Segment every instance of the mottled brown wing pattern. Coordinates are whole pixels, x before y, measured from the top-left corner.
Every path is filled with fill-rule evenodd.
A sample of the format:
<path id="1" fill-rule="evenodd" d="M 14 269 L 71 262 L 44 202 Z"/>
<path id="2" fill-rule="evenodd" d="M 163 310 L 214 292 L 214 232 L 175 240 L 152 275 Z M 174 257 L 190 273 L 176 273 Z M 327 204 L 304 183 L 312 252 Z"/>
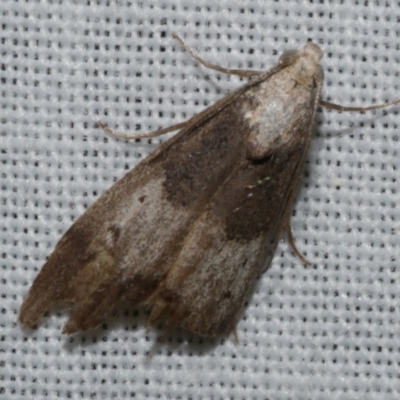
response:
<path id="1" fill-rule="evenodd" d="M 28 326 L 33 326 L 44 312 L 55 302 L 67 301 L 72 303 L 71 315 L 64 329 L 67 334 L 93 327 L 102 322 L 118 300 L 122 299 L 132 305 L 149 304 L 153 307 L 149 323 L 154 323 L 163 317 L 201 335 L 217 335 L 232 329 L 265 256 L 271 257 L 293 201 L 309 144 L 322 81 L 322 73 L 318 63 L 320 56 L 306 52 L 306 48 L 297 55 L 284 61 L 268 73 L 255 79 L 204 112 L 186 128 L 167 142 L 119 181 L 79 218 L 60 241 L 37 277 L 21 308 L 20 320 Z M 289 116 L 286 124 L 277 118 L 279 113 Z"/>
<path id="2" fill-rule="evenodd" d="M 289 188 L 301 167 L 301 151 L 305 149 L 304 143 L 299 142 L 300 147 L 290 151 L 279 149 L 266 160 L 259 162 L 244 160 L 220 189 L 193 225 L 176 260 L 163 281 L 148 301 L 152 306 L 151 323 L 155 323 L 158 319 L 167 317 L 174 323 L 178 322 L 187 329 L 204 336 L 213 336 L 223 334 L 233 329 L 263 263 L 273 255 L 279 236 L 285 222 L 285 212 L 294 195 Z M 270 175 L 278 179 L 264 179 Z M 286 183 L 286 190 L 281 189 Z"/>

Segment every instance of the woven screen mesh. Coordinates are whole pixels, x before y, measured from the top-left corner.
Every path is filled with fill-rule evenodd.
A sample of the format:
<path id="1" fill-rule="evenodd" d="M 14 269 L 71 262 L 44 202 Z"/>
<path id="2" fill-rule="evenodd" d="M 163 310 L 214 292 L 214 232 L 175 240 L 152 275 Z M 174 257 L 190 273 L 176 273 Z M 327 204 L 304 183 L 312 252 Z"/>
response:
<path id="1" fill-rule="evenodd" d="M 136 1 L 2 0 L 0 5 L 1 33 L 1 141 L 1 284 L 0 399 L 157 399 L 398 399 L 400 395 L 400 337 L 399 246 L 400 213 L 399 166 L 399 107 L 362 114 L 321 110 L 292 221 L 293 230 L 299 249 L 316 264 L 306 268 L 294 255 L 284 240 L 279 246 L 270 269 L 260 279 L 237 327 L 239 344 L 232 338 L 203 339 L 181 330 L 171 333 L 145 331 L 148 311 L 121 306 L 97 329 L 68 337 L 60 334 L 69 312 L 65 304 L 53 309 L 33 330 L 24 330 L 17 321 L 18 310 L 31 283 L 62 234 L 103 192 L 172 134 L 152 140 L 127 141 L 110 137 L 95 125 L 99 119 L 115 129 L 130 132 L 148 131 L 185 120 L 243 83 L 237 78 L 205 69 L 193 60 L 171 36 L 177 31 L 202 58 L 229 68 L 270 69 L 284 50 L 301 48 L 308 39 L 318 43 L 324 51 L 325 84 L 322 97 L 342 104 L 363 106 L 399 97 L 400 47 L 399 2 L 356 2 L 341 0 L 299 1 Z"/>

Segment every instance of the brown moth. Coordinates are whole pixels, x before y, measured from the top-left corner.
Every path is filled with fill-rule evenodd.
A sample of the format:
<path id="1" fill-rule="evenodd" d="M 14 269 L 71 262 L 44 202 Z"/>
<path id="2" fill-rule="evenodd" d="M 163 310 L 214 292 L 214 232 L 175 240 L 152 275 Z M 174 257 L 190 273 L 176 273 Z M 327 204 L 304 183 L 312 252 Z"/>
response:
<path id="1" fill-rule="evenodd" d="M 153 325 L 162 318 L 172 325 L 178 325 L 199 335 L 212 336 L 224 334 L 233 330 L 261 268 L 269 265 L 283 230 L 287 230 L 292 246 L 297 255 L 290 232 L 289 217 L 298 188 L 313 131 L 318 104 L 345 111 L 361 111 L 383 107 L 397 102 L 366 108 L 347 108 L 320 101 L 323 73 L 320 63 L 323 51 L 315 44 L 308 42 L 301 51 L 284 53 L 276 66 L 267 72 L 228 70 L 204 62 L 191 52 L 194 57 L 208 67 L 224 72 L 250 77 L 250 81 L 186 122 L 157 132 L 135 137 L 151 137 L 183 126 L 181 131 L 162 145 L 121 179 L 87 210 L 64 235 L 36 278 L 20 310 L 20 321 L 31 328 L 48 308 L 55 302 L 72 302 L 71 315 L 63 330 L 66 334 L 94 327 L 102 322 L 118 300 L 122 300 L 134 307 L 142 304 L 151 307 L 149 324 Z"/>

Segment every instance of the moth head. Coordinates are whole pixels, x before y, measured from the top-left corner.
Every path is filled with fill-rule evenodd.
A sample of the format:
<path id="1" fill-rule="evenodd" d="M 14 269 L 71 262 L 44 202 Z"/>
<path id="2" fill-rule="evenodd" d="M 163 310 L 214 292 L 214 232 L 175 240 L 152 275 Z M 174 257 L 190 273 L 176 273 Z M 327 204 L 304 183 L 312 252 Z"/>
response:
<path id="1" fill-rule="evenodd" d="M 322 57 L 323 53 L 319 46 L 312 42 L 308 42 L 301 51 L 293 50 L 288 50 L 282 53 L 279 60 L 279 63 L 287 64 L 291 64 L 296 58 L 306 58 L 311 59 L 313 63 L 318 64 Z"/>
<path id="2" fill-rule="evenodd" d="M 318 64 L 323 56 L 323 53 L 320 47 L 314 43 L 310 42 L 304 46 L 304 47 L 300 54 L 311 59 L 317 64 Z"/>

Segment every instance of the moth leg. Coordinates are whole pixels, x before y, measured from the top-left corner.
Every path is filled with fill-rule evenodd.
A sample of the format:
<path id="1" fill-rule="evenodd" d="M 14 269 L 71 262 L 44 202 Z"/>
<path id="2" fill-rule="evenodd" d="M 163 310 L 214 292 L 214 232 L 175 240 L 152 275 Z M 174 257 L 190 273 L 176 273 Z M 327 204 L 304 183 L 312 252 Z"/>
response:
<path id="1" fill-rule="evenodd" d="M 232 69 L 221 67 L 217 65 L 208 62 L 204 60 L 194 53 L 188 45 L 179 37 L 177 33 L 173 33 L 173 36 L 191 56 L 201 64 L 207 68 L 231 75 L 237 75 L 243 77 L 251 77 L 260 75 L 266 72 L 264 71 L 245 70 L 237 69 Z"/>
<path id="2" fill-rule="evenodd" d="M 395 99 L 397 100 L 390 101 L 380 104 L 371 106 L 363 107 L 348 107 L 344 106 L 334 103 L 322 100 L 320 100 L 319 104 L 324 107 L 330 109 L 337 110 L 343 112 L 361 112 L 379 109 L 381 108 L 385 108 L 390 106 L 395 105 L 400 103 L 400 99 Z"/>
<path id="3" fill-rule="evenodd" d="M 240 340 L 238 335 L 236 327 L 234 328 L 233 329 L 231 333 L 233 334 L 234 340 L 235 345 L 239 345 L 240 344 Z"/>
<path id="4" fill-rule="evenodd" d="M 300 252 L 296 246 L 293 235 L 290 223 L 290 221 L 289 221 L 286 226 L 286 232 L 289 244 L 296 256 L 298 258 L 304 263 L 310 266 L 314 264 L 314 263 L 305 258 L 303 254 Z"/>

